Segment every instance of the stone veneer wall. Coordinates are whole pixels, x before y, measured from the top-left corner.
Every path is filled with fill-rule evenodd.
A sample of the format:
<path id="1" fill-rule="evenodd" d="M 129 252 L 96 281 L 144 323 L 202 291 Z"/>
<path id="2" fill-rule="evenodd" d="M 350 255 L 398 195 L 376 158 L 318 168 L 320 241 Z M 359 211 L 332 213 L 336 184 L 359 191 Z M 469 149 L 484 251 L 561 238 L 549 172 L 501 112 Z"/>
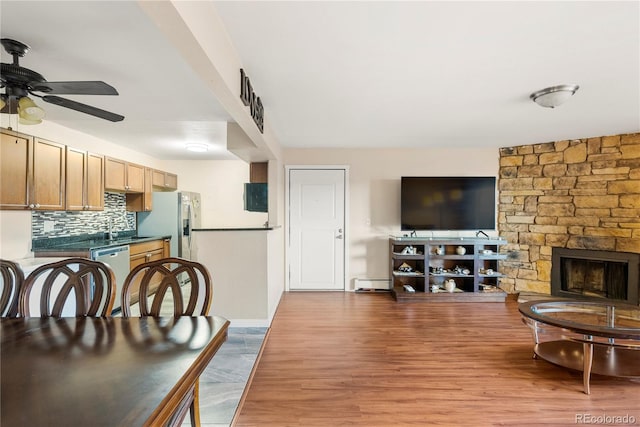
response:
<path id="1" fill-rule="evenodd" d="M 509 251 L 509 258 L 501 263 L 501 272 L 508 276 L 501 281 L 501 287 L 510 293 L 522 291 L 550 293 L 551 253 L 554 247 L 617 251 L 640 253 L 640 133 L 503 148 L 500 150 L 498 230 L 500 235 L 509 241 L 504 250 Z"/>

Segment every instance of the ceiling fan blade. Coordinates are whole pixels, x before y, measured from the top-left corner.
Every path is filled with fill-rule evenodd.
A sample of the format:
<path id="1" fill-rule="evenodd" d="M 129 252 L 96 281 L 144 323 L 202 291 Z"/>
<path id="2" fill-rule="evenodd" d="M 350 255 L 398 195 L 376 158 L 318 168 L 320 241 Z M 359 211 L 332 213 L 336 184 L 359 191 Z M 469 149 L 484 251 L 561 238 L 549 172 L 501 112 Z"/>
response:
<path id="1" fill-rule="evenodd" d="M 125 117 L 114 113 L 113 113 L 91 106 L 67 99 L 56 96 L 46 96 L 41 97 L 43 101 L 68 108 L 91 115 L 114 122 L 122 121 Z"/>
<path id="2" fill-rule="evenodd" d="M 30 82 L 31 91 L 36 91 L 45 92 L 51 94 L 67 94 L 90 95 L 118 95 L 117 90 L 113 87 L 106 83 L 101 81 L 80 81 L 50 82 L 46 81 L 38 82 Z"/>

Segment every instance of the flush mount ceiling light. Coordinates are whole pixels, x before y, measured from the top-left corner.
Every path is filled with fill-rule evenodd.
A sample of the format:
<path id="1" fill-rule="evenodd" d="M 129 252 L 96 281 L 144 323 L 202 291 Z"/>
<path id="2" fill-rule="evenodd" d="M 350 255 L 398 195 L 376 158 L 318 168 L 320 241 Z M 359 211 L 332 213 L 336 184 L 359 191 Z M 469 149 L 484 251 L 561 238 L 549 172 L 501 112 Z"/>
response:
<path id="1" fill-rule="evenodd" d="M 189 151 L 196 152 L 207 152 L 208 150 L 208 145 L 204 143 L 187 143 L 185 148 Z"/>
<path id="2" fill-rule="evenodd" d="M 548 108 L 554 108 L 560 105 L 570 98 L 579 88 L 579 86 L 574 84 L 570 84 L 566 85 L 561 85 L 549 87 L 530 94 L 530 98 L 540 106 Z"/>

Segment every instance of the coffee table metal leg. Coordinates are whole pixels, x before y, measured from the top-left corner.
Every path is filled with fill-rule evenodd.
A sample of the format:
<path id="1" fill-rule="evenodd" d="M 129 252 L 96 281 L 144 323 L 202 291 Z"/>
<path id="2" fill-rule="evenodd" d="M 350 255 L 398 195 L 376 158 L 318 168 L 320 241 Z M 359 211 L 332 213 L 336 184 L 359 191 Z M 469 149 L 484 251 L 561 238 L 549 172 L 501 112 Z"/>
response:
<path id="1" fill-rule="evenodd" d="M 592 367 L 593 353 L 593 344 L 584 342 L 583 345 L 583 385 L 585 394 L 590 394 L 590 375 Z"/>

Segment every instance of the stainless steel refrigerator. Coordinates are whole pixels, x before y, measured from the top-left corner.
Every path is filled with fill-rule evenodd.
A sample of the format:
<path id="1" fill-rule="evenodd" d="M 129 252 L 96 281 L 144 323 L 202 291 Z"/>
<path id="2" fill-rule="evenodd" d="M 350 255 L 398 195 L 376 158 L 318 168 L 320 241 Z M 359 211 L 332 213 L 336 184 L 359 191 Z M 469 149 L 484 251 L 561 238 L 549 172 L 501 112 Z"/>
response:
<path id="1" fill-rule="evenodd" d="M 194 259 L 194 248 L 192 244 L 192 230 L 201 226 L 200 214 L 201 214 L 200 193 L 184 192 L 153 192 L 152 212 L 141 212 L 137 214 L 137 231 L 139 236 L 171 236 L 171 248 L 170 253 L 172 257 L 179 257 L 187 259 Z"/>

